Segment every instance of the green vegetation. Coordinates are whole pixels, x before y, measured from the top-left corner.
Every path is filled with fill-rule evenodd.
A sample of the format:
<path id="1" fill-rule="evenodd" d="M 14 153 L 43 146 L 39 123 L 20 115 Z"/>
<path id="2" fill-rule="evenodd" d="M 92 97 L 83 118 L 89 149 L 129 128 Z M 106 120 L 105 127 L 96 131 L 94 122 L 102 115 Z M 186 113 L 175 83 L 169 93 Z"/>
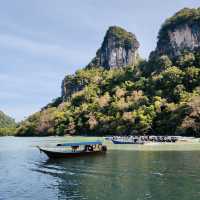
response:
<path id="1" fill-rule="evenodd" d="M 14 120 L 8 116 L 6 115 L 1 111 L 0 112 L 0 136 L 13 135 L 15 134 L 15 130 L 16 124 Z"/>
<path id="2" fill-rule="evenodd" d="M 139 45 L 137 40 L 135 36 L 135 35 L 131 34 L 133 33 L 128 32 L 122 28 L 117 26 L 114 26 L 110 27 L 107 33 L 105 39 L 104 37 L 104 42 L 103 47 L 106 42 L 107 44 L 107 38 L 110 37 L 114 37 L 116 42 L 116 46 L 126 47 L 124 48 L 128 49 L 132 47 L 132 46 Z"/>
<path id="3" fill-rule="evenodd" d="M 79 70 L 73 75 L 66 76 L 64 82 L 65 96 L 57 98 L 40 111 L 32 115 L 22 122 L 17 129 L 17 135 L 22 136 L 32 136 L 61 135 L 69 134 L 76 135 L 146 135 L 150 134 L 161 135 L 170 135 L 200 136 L 200 50 L 195 49 L 189 52 L 183 51 L 180 55 L 173 58 L 168 51 L 167 55 L 160 55 L 156 54 L 149 59 L 149 61 L 142 60 L 135 66 L 129 66 L 122 68 L 113 68 L 108 70 L 95 65 Z M 184 23 L 192 26 L 199 22 L 200 18 L 200 9 L 187 9 L 185 8 L 166 21 L 162 27 L 159 34 L 160 44 L 161 49 L 166 47 L 165 39 L 168 37 L 167 30 L 171 29 Z M 138 45 L 131 39 L 134 35 L 125 31 L 119 27 L 110 27 L 105 37 L 115 37 L 117 45 Z M 108 38 L 104 38 L 105 45 Z M 129 41 L 131 41 L 135 44 L 130 44 Z"/>
<path id="4" fill-rule="evenodd" d="M 200 115 L 195 108 L 198 107 L 200 100 L 200 65 L 198 56 L 190 53 L 190 56 L 181 55 L 179 59 L 182 62 L 177 62 L 175 67 L 171 64 L 174 63 L 165 55 L 158 58 L 157 64 L 153 67 L 151 62 L 147 62 L 141 61 L 138 66 L 107 70 L 100 68 L 83 69 L 76 72 L 75 76 L 70 76 L 70 81 L 80 83 L 84 83 L 84 87 L 80 90 L 75 92 L 68 98 L 64 102 L 60 103 L 60 99 L 53 102 L 59 102 L 58 104 L 52 103 L 45 109 L 31 116 L 26 120 L 22 122 L 17 131 L 18 135 L 24 135 L 28 136 L 37 135 L 41 136 L 52 135 L 79 134 L 77 135 L 105 135 L 114 134 L 118 135 L 129 134 L 173 134 L 192 135 L 199 136 L 200 121 Z M 182 57 L 193 57 L 192 62 L 188 62 L 188 59 L 182 59 Z M 149 68 L 153 69 L 147 74 L 145 70 Z M 194 66 L 195 63 L 199 65 Z"/>
<path id="5" fill-rule="evenodd" d="M 14 136 L 16 132 L 16 127 L 7 127 L 3 128 L 0 128 L 0 136 Z"/>
<path id="6" fill-rule="evenodd" d="M 119 39 L 131 39 L 132 35 L 133 34 L 126 31 L 122 28 L 117 26 L 113 26 L 109 28 L 109 32 L 113 33 L 111 34 L 115 36 Z"/>

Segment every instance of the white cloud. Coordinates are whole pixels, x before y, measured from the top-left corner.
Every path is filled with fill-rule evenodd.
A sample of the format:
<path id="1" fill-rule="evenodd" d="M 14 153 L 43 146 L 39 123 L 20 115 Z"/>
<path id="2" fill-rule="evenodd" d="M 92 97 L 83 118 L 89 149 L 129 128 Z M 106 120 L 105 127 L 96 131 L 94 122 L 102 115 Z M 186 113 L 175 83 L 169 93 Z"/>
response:
<path id="1" fill-rule="evenodd" d="M 19 49 L 20 50 L 27 51 L 31 53 L 39 55 L 52 56 L 57 56 L 55 57 L 64 56 L 68 56 L 69 52 L 64 47 L 54 44 L 50 44 L 40 43 L 36 41 L 32 41 L 32 40 L 19 37 L 14 35 L 4 34 L 0 34 L 0 42 L 1 48 L 3 47 Z"/>
<path id="2" fill-rule="evenodd" d="M 76 59 L 78 64 L 79 63 L 84 60 L 88 57 L 88 53 L 89 52 L 78 49 L 73 48 L 71 45 L 67 47 L 54 43 L 47 43 L 38 41 L 28 38 L 17 36 L 18 35 L 4 34 L 0 33 L 0 46 L 1 50 L 6 49 L 8 49 L 23 52 L 25 55 L 28 54 L 35 57 L 39 57 L 44 59 L 44 58 L 52 60 L 56 59 L 56 60 L 60 59 L 66 61 L 66 63 L 70 63 L 75 62 Z M 45 41 L 44 38 L 43 41 Z"/>

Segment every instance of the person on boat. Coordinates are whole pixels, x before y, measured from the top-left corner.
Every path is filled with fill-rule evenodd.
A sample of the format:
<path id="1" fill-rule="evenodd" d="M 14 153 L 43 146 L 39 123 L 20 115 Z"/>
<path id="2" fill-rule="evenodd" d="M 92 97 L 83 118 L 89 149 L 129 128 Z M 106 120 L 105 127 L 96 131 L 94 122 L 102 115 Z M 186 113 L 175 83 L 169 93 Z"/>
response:
<path id="1" fill-rule="evenodd" d="M 72 146 L 71 149 L 72 147 L 72 152 L 76 152 L 76 150 L 80 147 L 78 146 Z"/>
<path id="2" fill-rule="evenodd" d="M 93 151 L 93 146 L 89 145 L 85 145 L 84 150 L 85 151 Z"/>

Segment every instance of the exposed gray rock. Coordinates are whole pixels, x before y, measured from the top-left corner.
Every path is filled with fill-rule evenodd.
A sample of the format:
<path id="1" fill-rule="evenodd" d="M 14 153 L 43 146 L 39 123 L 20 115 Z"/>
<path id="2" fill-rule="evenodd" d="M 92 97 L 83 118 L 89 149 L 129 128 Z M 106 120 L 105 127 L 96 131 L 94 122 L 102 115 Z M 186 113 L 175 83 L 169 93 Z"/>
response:
<path id="1" fill-rule="evenodd" d="M 120 67 L 131 66 L 135 65 L 137 63 L 139 55 L 138 54 L 139 43 L 137 40 L 135 35 L 119 27 L 115 26 L 109 28 L 104 38 L 101 48 L 97 51 L 96 56 L 89 64 L 88 67 L 100 66 L 107 69 Z"/>
<path id="2" fill-rule="evenodd" d="M 92 67 L 102 67 L 106 69 L 115 68 L 119 67 L 132 66 L 136 64 L 138 60 L 139 56 L 138 53 L 139 43 L 136 38 L 134 34 L 130 33 L 119 27 L 114 26 L 109 28 L 104 38 L 101 48 L 97 51 L 96 56 L 87 67 L 89 68 Z M 65 100 L 71 97 L 73 93 L 74 93 L 83 89 L 88 83 L 83 80 L 83 81 L 78 80 L 77 81 L 76 76 L 71 75 L 73 76 L 66 76 L 62 82 L 61 90 L 61 97 Z"/>
<path id="3" fill-rule="evenodd" d="M 192 51 L 200 47 L 200 26 L 199 26 L 196 24 L 189 26 L 188 24 L 184 24 L 177 27 L 173 30 L 168 30 L 167 34 L 168 40 L 164 45 L 163 42 L 164 41 L 158 41 L 158 46 L 157 44 L 156 52 L 161 55 L 162 54 L 166 54 L 170 56 L 171 57 L 175 57 L 181 55 L 182 52 L 187 50 L 188 51 Z"/>
<path id="4" fill-rule="evenodd" d="M 153 53 L 152 51 L 150 58 L 154 56 L 159 56 L 164 54 L 169 56 L 171 59 L 180 55 L 185 51 L 192 52 L 200 48 L 200 9 L 194 9 L 184 8 L 178 12 L 172 17 L 167 20 L 166 21 L 163 25 L 159 33 L 157 45 L 156 49 Z"/>
<path id="5" fill-rule="evenodd" d="M 72 94 L 83 89 L 85 85 L 83 82 L 80 82 L 75 79 L 73 75 L 72 76 L 70 75 L 68 76 L 66 76 L 62 82 L 61 89 L 61 97 L 65 100 L 71 97 Z"/>

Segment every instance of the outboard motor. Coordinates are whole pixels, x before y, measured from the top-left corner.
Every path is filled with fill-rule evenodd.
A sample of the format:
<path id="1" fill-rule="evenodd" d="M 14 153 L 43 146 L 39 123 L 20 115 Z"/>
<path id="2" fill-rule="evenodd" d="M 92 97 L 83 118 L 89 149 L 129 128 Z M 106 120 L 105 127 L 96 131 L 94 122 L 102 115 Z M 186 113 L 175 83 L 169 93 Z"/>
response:
<path id="1" fill-rule="evenodd" d="M 107 151 L 107 146 L 103 145 L 102 147 L 102 151 L 105 152 Z"/>

